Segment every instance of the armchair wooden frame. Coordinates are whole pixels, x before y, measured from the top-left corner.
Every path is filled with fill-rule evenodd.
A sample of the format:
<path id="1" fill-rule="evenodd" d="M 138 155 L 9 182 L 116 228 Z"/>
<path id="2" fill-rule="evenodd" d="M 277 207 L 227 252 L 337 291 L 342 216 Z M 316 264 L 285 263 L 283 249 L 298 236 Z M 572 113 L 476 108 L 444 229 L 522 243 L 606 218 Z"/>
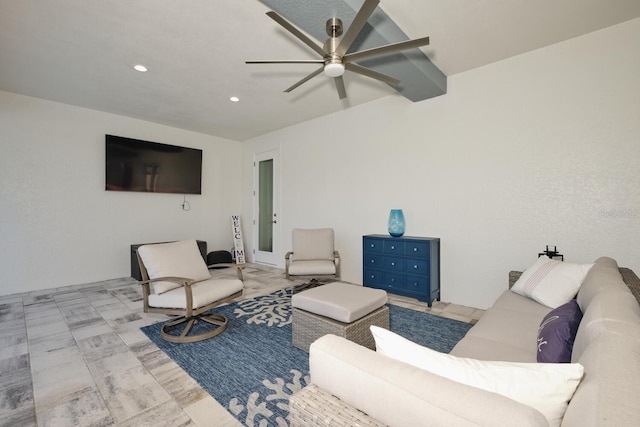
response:
<path id="1" fill-rule="evenodd" d="M 137 256 L 143 281 L 139 282 L 143 289 L 143 312 L 148 313 L 162 313 L 176 318 L 163 324 L 161 331 L 161 335 L 164 340 L 175 343 L 191 343 L 211 338 L 223 332 L 227 328 L 228 320 L 224 315 L 216 313 L 205 313 L 215 307 L 229 302 L 243 294 L 243 290 L 200 307 L 193 307 L 193 299 L 192 286 L 201 282 L 190 279 L 179 277 L 168 277 L 149 279 L 147 271 L 139 254 Z M 186 299 L 186 309 L 154 307 L 149 305 L 149 297 L 151 293 L 151 284 L 159 281 L 179 284 L 184 288 Z M 199 323 L 201 320 L 215 327 L 204 332 L 196 334 L 189 334 L 195 324 Z M 223 266 L 236 267 L 238 280 L 243 280 L 242 270 L 243 266 L 235 264 L 216 264 L 208 267 L 219 267 Z M 178 336 L 170 332 L 181 324 L 186 324 Z"/>

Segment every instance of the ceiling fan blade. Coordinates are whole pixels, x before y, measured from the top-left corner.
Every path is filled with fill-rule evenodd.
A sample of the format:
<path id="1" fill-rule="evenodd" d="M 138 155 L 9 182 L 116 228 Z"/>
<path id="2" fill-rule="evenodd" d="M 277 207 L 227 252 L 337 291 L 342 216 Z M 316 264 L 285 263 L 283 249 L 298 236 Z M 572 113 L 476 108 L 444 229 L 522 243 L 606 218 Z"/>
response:
<path id="1" fill-rule="evenodd" d="M 360 9 L 346 32 L 340 42 L 336 50 L 336 54 L 341 57 L 344 56 L 347 51 L 362 29 L 373 12 L 379 4 L 379 0 L 366 0 Z"/>
<path id="2" fill-rule="evenodd" d="M 308 37 L 286 20 L 274 11 L 266 12 L 266 14 L 295 36 L 311 48 L 316 52 L 322 57 L 326 56 L 326 52 L 318 44 Z"/>
<path id="3" fill-rule="evenodd" d="M 370 77 L 388 84 L 395 87 L 401 83 L 401 81 L 387 75 L 383 74 L 362 66 L 352 63 L 347 63 L 344 67 L 348 70 L 365 76 Z"/>
<path id="4" fill-rule="evenodd" d="M 286 89 L 285 90 L 284 92 L 290 92 L 309 80 L 323 72 L 324 68 L 324 66 L 323 66 L 318 69 L 305 77 L 293 85 Z"/>
<path id="5" fill-rule="evenodd" d="M 313 64 L 322 64 L 325 62 L 322 60 L 249 60 L 244 62 L 247 64 L 281 64 L 279 63 L 288 64 L 304 64 L 308 63 Z"/>
<path id="6" fill-rule="evenodd" d="M 346 91 L 343 78 L 342 76 L 339 76 L 334 78 L 335 85 L 338 92 L 339 98 L 339 99 L 343 99 L 347 97 Z"/>
<path id="7" fill-rule="evenodd" d="M 401 51 L 427 45 L 429 44 L 429 36 L 417 39 L 404 41 L 370 49 L 360 51 L 348 54 L 343 57 L 343 62 L 354 62 Z"/>

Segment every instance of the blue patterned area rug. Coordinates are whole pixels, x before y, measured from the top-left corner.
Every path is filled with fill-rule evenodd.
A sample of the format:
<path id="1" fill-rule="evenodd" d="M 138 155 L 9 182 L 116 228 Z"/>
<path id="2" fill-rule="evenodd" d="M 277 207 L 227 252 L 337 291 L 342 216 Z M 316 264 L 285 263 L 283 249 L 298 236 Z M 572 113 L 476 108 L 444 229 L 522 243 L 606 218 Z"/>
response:
<path id="1" fill-rule="evenodd" d="M 308 353 L 291 346 L 291 289 L 284 289 L 271 294 L 234 303 L 214 310 L 230 319 L 227 330 L 220 335 L 208 340 L 186 344 L 175 344 L 164 341 L 160 336 L 160 323 L 141 328 L 143 332 L 163 351 L 180 366 L 235 417 L 246 426 L 287 426 L 288 400 L 291 395 L 308 384 L 309 378 Z M 415 342 L 442 352 L 449 352 L 473 325 L 396 306 L 390 304 L 390 316 L 391 330 Z"/>

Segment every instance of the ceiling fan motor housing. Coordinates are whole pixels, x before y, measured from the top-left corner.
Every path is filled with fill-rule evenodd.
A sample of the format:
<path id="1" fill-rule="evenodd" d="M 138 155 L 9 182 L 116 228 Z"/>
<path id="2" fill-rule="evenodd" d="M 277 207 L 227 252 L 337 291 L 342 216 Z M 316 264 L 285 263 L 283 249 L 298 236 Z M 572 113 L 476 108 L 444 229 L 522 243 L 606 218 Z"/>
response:
<path id="1" fill-rule="evenodd" d="M 326 31 L 330 38 L 325 41 L 323 48 L 327 54 L 324 59 L 325 61 L 324 74 L 329 77 L 339 77 L 343 75 L 345 71 L 345 68 L 342 62 L 342 57 L 341 57 L 335 53 L 341 40 L 339 37 L 343 31 L 342 21 L 338 18 L 333 18 L 327 19 L 326 26 Z"/>

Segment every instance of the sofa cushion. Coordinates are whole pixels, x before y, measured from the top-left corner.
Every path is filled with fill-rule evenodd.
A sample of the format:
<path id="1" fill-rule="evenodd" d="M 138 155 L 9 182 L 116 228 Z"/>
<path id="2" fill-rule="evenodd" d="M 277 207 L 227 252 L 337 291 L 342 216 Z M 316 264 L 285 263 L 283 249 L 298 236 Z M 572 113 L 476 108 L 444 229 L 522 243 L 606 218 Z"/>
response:
<path id="1" fill-rule="evenodd" d="M 467 335 L 455 345 L 449 354 L 460 357 L 465 357 L 483 360 L 501 361 L 522 362 L 528 362 L 532 363 L 536 362 L 536 355 L 531 349 L 527 350 L 502 342 L 498 336 L 494 339 L 485 337 L 471 336 Z"/>
<path id="2" fill-rule="evenodd" d="M 138 252 L 143 262 L 148 274 L 149 279 L 155 279 L 165 277 L 174 277 L 185 278 L 197 281 L 206 280 L 212 278 L 195 240 L 185 240 L 176 242 L 157 244 L 145 245 L 138 248 Z M 165 282 L 161 281 L 152 283 L 152 293 L 159 294 L 182 286 L 181 284 L 173 282 Z"/>
<path id="3" fill-rule="evenodd" d="M 571 357 L 574 342 L 578 327 L 583 316 L 576 300 L 572 300 L 554 309 L 545 316 L 539 327 L 537 345 L 538 345 L 537 358 L 537 362 L 552 363 L 570 363 Z"/>
<path id="4" fill-rule="evenodd" d="M 512 361 L 536 362 L 537 342 L 537 332 L 544 315 L 550 311 L 550 308 L 539 305 L 545 309 L 537 313 L 522 313 L 500 307 L 493 307 L 486 311 L 474 326 L 458 344 L 451 353 L 466 357 L 481 358 L 485 360 L 510 360 L 507 353 L 503 353 L 504 346 L 510 347 L 521 350 L 527 355 L 527 359 L 516 359 Z M 479 357 L 475 354 L 459 354 L 458 347 L 471 337 L 475 337 L 488 340 L 489 344 L 485 348 L 487 357 Z M 493 348 L 492 342 L 504 344 Z"/>
<path id="5" fill-rule="evenodd" d="M 499 362 L 490 362 L 467 358 L 460 358 L 421 346 L 385 329 L 372 326 L 370 328 L 375 338 L 377 352 L 460 383 L 476 387 L 508 397 L 538 410 L 546 417 L 550 426 L 559 426 L 569 401 L 577 388 L 583 376 L 583 367 L 579 364 L 550 364 Z"/>
<path id="6" fill-rule="evenodd" d="M 532 299 L 551 308 L 555 308 L 567 302 L 577 294 L 584 279 L 593 264 L 578 264 L 553 260 L 543 255 L 530 267 L 526 269 L 511 289 L 514 292 Z"/>
<path id="7" fill-rule="evenodd" d="M 540 319 L 552 309 L 535 301 L 528 297 L 523 296 L 509 290 L 505 290 L 500 296 L 493 305 L 492 308 L 497 308 L 530 315 L 534 315 Z"/>
<path id="8" fill-rule="evenodd" d="M 387 357 L 340 337 L 333 335 L 325 335 L 310 345 L 309 362 L 311 382 L 351 406 L 357 408 L 383 424 L 393 427 L 413 427 L 423 425 L 455 427 L 503 425 L 505 420 L 519 427 L 548 426 L 546 419 L 540 412 L 526 405 L 500 395 L 456 382 L 408 364 Z M 340 420 L 325 412 L 322 419 L 317 421 L 317 425 L 334 420 L 338 426 Z"/>

